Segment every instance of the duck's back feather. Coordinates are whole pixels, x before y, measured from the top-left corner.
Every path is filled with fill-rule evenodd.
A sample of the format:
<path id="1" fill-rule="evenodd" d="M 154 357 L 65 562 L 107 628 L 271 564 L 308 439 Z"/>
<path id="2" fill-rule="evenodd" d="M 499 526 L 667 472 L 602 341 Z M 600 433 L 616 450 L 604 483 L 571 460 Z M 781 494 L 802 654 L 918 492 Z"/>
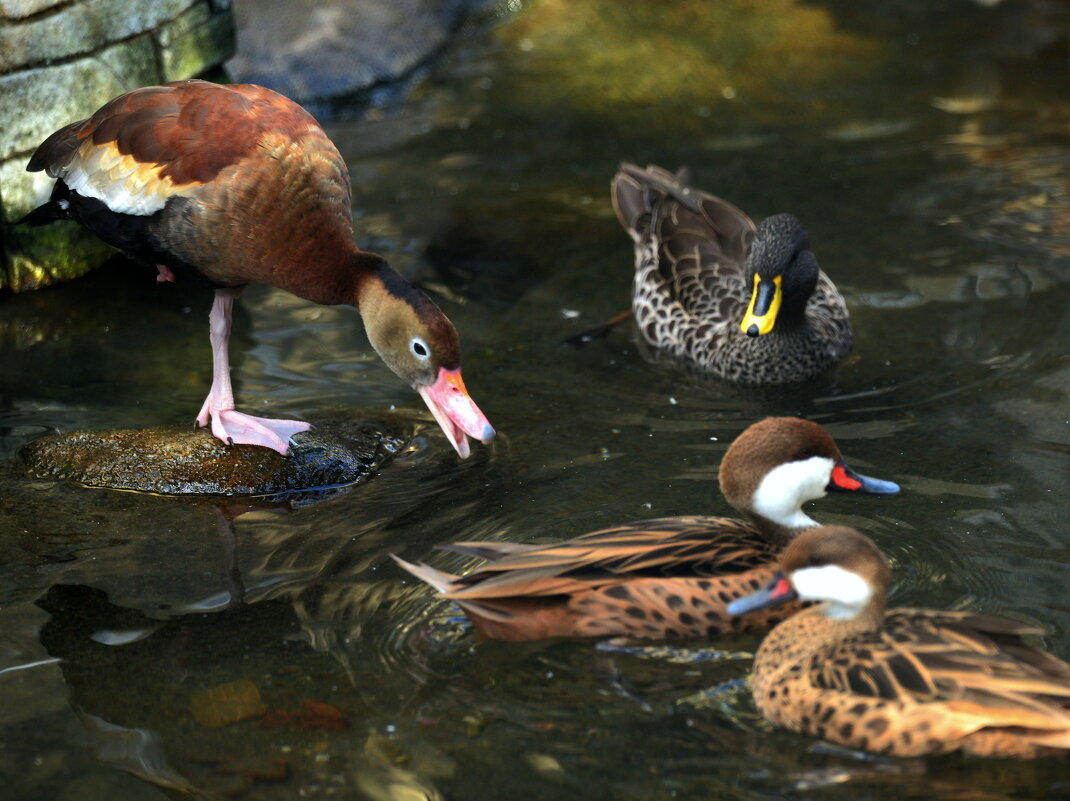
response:
<path id="1" fill-rule="evenodd" d="M 508 547 L 483 568 L 459 578 L 449 597 L 459 599 L 562 594 L 640 578 L 661 579 L 683 577 L 704 578 L 741 573 L 773 563 L 777 552 L 763 535 L 747 522 L 729 518 L 693 516 L 639 521 L 594 532 L 558 544 L 530 547 Z M 451 550 L 473 554 L 471 549 L 446 547 Z M 493 544 L 483 542 L 482 549 L 493 551 Z"/>
<path id="2" fill-rule="evenodd" d="M 641 521 L 593 532 L 559 544 L 533 546 L 502 543 L 458 543 L 444 549 L 488 559 L 490 563 L 464 577 L 447 574 L 424 565 L 398 563 L 462 607 L 485 638 L 524 640 L 558 637 L 625 636 L 642 638 L 693 637 L 768 626 L 798 610 L 797 604 L 735 619 L 725 611 L 728 603 L 763 586 L 772 577 L 777 548 L 749 522 L 727 518 L 694 516 Z"/>
<path id="3" fill-rule="evenodd" d="M 1040 633 L 1036 627 L 1005 618 L 963 612 L 899 609 L 887 612 L 879 629 L 856 634 L 829 645 L 812 647 L 828 624 L 819 610 L 812 610 L 778 627 L 763 645 L 756 663 L 755 696 L 762 711 L 774 722 L 854 747 L 902 755 L 938 753 L 959 749 L 978 755 L 1038 756 L 1048 748 L 1070 748 L 1070 665 L 1022 640 L 1022 636 Z M 807 649 L 808 655 L 792 659 L 789 650 Z"/>

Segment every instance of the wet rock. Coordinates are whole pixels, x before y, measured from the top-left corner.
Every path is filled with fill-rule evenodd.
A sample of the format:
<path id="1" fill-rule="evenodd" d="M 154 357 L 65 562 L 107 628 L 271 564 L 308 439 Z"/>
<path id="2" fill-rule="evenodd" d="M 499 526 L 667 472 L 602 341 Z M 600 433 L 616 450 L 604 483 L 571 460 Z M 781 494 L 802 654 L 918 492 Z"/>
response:
<path id="1" fill-rule="evenodd" d="M 297 435 L 287 457 L 268 449 L 243 445 L 228 447 L 213 437 L 208 430 L 169 426 L 137 430 L 80 431 L 43 437 L 19 449 L 18 456 L 32 475 L 38 478 L 60 478 L 95 487 L 176 495 L 275 495 L 350 485 L 368 478 L 405 445 L 414 433 L 413 425 L 397 416 L 371 421 L 335 421 L 316 424 L 318 428 Z"/>
<path id="2" fill-rule="evenodd" d="M 260 83 L 301 101 L 324 99 L 363 92 L 375 86 L 400 80 L 417 69 L 445 47 L 473 7 L 487 4 L 473 0 L 260 0 L 235 3 L 239 31 L 238 52 L 226 67 L 237 81 Z"/>
<path id="3" fill-rule="evenodd" d="M 190 705 L 191 715 L 198 724 L 207 728 L 216 729 L 238 722 L 263 715 L 268 710 L 262 700 L 258 687 L 251 681 L 245 679 L 217 686 L 194 693 L 191 698 Z"/>

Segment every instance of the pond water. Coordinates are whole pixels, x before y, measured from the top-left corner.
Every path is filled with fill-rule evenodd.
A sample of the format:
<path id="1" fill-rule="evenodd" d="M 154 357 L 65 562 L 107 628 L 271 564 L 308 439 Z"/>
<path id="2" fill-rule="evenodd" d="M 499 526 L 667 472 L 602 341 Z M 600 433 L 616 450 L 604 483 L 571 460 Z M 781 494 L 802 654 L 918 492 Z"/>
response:
<path id="1" fill-rule="evenodd" d="M 0 303 L 0 699 L 0 772 L 10 799 L 306 798 L 453 799 L 1070 798 L 1064 762 L 868 759 L 762 723 L 743 685 L 758 637 L 615 649 L 594 642 L 478 643 L 455 609 L 393 566 L 390 553 L 460 571 L 467 563 L 432 546 L 454 540 L 550 541 L 641 516 L 731 512 L 716 490 L 716 469 L 729 441 L 764 414 L 802 414 L 828 425 L 854 467 L 904 486 L 895 499 L 826 498 L 813 507 L 820 521 L 850 523 L 871 534 L 895 562 L 894 604 L 1000 612 L 1047 626 L 1046 648 L 1070 659 L 1070 507 L 1065 486 L 1070 463 L 1070 108 L 1065 60 L 1070 17 L 1062 4 L 887 0 L 577 3 L 537 0 L 485 15 L 405 98 L 384 97 L 375 109 L 336 106 L 326 126 L 351 165 L 358 239 L 431 291 L 462 332 L 466 383 L 500 436 L 462 463 L 434 427 L 425 429 L 371 481 L 318 504 L 242 504 L 119 493 L 22 478 L 10 456 L 41 433 L 101 427 L 132 428 L 191 420 L 209 386 L 208 296 L 119 263 L 67 285 Z M 855 355 L 829 378 L 789 389 L 743 390 L 691 375 L 645 351 L 628 325 L 577 351 L 561 339 L 628 306 L 632 251 L 608 204 L 608 182 L 623 160 L 691 168 L 696 183 L 759 217 L 790 209 L 808 228 L 817 258 L 846 296 L 856 332 Z M 251 287 L 240 301 L 231 351 L 240 406 L 309 419 L 420 403 L 374 356 L 351 309 L 318 307 L 267 287 Z M 212 729 L 194 711 L 207 690 L 255 687 L 269 716 Z"/>

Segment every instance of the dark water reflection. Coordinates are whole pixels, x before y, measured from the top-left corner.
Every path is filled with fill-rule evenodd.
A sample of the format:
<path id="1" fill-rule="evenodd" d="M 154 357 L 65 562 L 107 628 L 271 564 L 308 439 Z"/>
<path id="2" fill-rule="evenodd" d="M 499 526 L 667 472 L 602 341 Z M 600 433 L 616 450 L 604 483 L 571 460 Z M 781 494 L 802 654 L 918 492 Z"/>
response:
<path id="1" fill-rule="evenodd" d="M 1049 626 L 1048 648 L 1070 659 L 1066 477 L 1070 461 L 1070 314 L 1065 10 L 1047 3 L 889 2 L 669 4 L 659 31 L 655 13 L 635 4 L 569 4 L 575 19 L 547 0 L 478 30 L 412 98 L 364 116 L 344 107 L 327 127 L 351 163 L 359 238 L 432 290 L 463 333 L 467 384 L 502 436 L 460 464 L 437 432 L 427 428 L 372 481 L 320 504 L 231 509 L 232 528 L 210 500 L 180 501 L 24 480 L 10 464 L 0 476 L 0 766 L 12 798 L 534 798 L 1034 798 L 1070 795 L 1065 767 L 946 759 L 912 761 L 868 759 L 768 728 L 739 684 L 758 640 L 746 637 L 668 649 L 611 650 L 592 643 L 476 644 L 453 608 L 402 577 L 389 553 L 461 570 L 463 560 L 431 551 L 436 542 L 463 539 L 550 540 L 640 516 L 729 511 L 713 487 L 726 444 L 757 416 L 801 412 L 828 425 L 855 466 L 904 485 L 902 497 L 869 503 L 839 497 L 823 500 L 814 515 L 869 531 L 896 562 L 895 603 L 1003 612 Z M 689 375 L 644 353 L 626 327 L 579 351 L 559 342 L 627 305 L 631 251 L 608 206 L 607 185 L 619 159 L 690 166 L 698 182 L 758 216 L 790 209 L 808 226 L 818 259 L 846 294 L 857 333 L 856 355 L 829 379 L 785 390 L 744 391 Z M 0 456 L 49 431 L 178 422 L 196 412 L 210 379 L 205 294 L 134 279 L 118 265 L 81 281 L 0 304 Z M 372 353 L 351 310 L 319 307 L 258 286 L 240 302 L 233 351 L 239 401 L 314 420 L 330 410 L 417 405 Z M 252 720 L 212 731 L 190 717 L 193 695 L 240 679 L 254 683 L 270 711 L 318 700 L 343 712 L 348 729 L 259 728 Z M 269 777 L 275 759 L 287 761 L 287 779 Z M 766 56 L 747 50 L 743 41 L 769 42 Z"/>

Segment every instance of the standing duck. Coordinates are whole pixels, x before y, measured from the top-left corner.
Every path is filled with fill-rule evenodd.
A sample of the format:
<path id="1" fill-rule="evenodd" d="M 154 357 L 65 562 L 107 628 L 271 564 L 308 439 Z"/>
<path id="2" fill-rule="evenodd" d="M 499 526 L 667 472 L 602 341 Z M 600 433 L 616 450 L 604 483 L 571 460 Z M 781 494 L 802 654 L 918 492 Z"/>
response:
<path id="1" fill-rule="evenodd" d="M 967 612 L 884 608 L 891 575 L 886 558 L 870 540 L 851 528 L 830 526 L 811 529 L 792 541 L 781 558 L 781 569 L 763 590 L 729 605 L 729 613 L 739 615 L 798 599 L 821 602 L 778 625 L 764 640 L 755 658 L 752 686 L 758 709 L 772 723 L 854 748 L 902 757 L 962 751 L 970 755 L 1026 758 L 1066 754 L 1070 746 L 1070 665 L 1024 642 L 1022 636 L 1042 633 L 1038 628 L 1010 619 Z"/>
<path id="2" fill-rule="evenodd" d="M 723 494 L 747 519 L 693 516 L 645 520 L 593 532 L 559 544 L 535 546 L 501 542 L 457 543 L 442 548 L 486 559 L 491 563 L 474 573 L 459 577 L 394 557 L 401 566 L 459 604 L 485 638 L 519 641 L 557 637 L 600 637 L 621 635 L 638 638 L 690 637 L 767 626 L 778 617 L 731 619 L 725 605 L 763 585 L 774 573 L 779 552 L 801 531 L 817 525 L 801 508 L 805 502 L 825 496 L 827 490 L 883 494 L 899 492 L 896 484 L 859 475 L 846 465 L 832 436 L 819 424 L 797 418 L 768 418 L 750 426 L 731 444 L 720 465 L 719 480 Z"/>
<path id="3" fill-rule="evenodd" d="M 635 271 L 632 309 L 645 341 L 686 363 L 730 381 L 752 384 L 778 384 L 811 378 L 839 363 L 852 349 L 852 331 L 845 302 L 830 279 L 819 268 L 803 226 L 791 214 L 777 214 L 755 225 L 747 215 L 729 203 L 688 185 L 685 171 L 675 176 L 660 167 L 623 164 L 613 181 L 611 197 L 619 221 L 635 242 Z"/>
<path id="4" fill-rule="evenodd" d="M 110 101 L 89 118 L 58 129 L 38 147 L 26 168 L 57 178 L 49 201 L 23 218 L 32 225 L 73 218 L 135 261 L 158 267 L 158 282 L 198 278 L 216 289 L 209 322 L 213 361 L 212 387 L 196 420 L 223 442 L 265 446 L 285 455 L 291 436 L 310 427 L 307 422 L 259 418 L 236 411 L 229 372 L 228 346 L 233 303 L 247 283 L 260 281 L 320 304 L 351 304 L 360 311 L 370 343 L 394 373 L 418 390 L 461 458 L 469 454 L 468 436 L 487 442 L 495 432 L 467 392 L 461 376 L 459 338 L 453 325 L 426 295 L 397 274 L 382 257 L 360 250 L 353 242 L 350 183 L 346 163 L 314 118 L 297 104 L 270 90 L 254 85 L 221 85 L 192 80 L 134 90 Z"/>

